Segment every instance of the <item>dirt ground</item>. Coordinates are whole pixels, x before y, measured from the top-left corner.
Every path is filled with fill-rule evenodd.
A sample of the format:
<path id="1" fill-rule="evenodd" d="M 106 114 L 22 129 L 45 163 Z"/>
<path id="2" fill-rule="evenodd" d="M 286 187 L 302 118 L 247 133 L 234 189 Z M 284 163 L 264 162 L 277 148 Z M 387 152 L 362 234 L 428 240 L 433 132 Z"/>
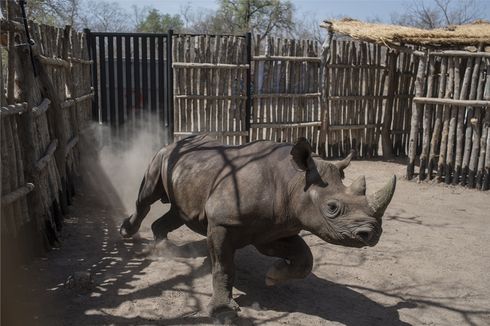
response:
<path id="1" fill-rule="evenodd" d="M 394 198 L 384 217 L 384 232 L 378 245 L 372 248 L 358 249 L 331 245 L 306 232 L 302 236 L 311 247 L 315 260 L 313 272 L 305 279 L 270 288 L 264 285 L 265 271 L 274 260 L 261 255 L 249 246 L 240 250 L 235 258 L 237 273 L 234 296 L 241 307 L 241 325 L 490 325 L 490 194 L 457 187 L 410 182 L 403 179 L 405 166 L 397 163 L 354 161 L 346 171 L 346 184 L 361 173 L 366 175 L 369 193 L 381 186 L 391 174 L 396 174 L 399 180 Z M 18 282 L 19 306 L 24 307 L 19 317 L 20 325 L 196 325 L 212 325 L 214 321 L 206 316 L 205 309 L 212 292 L 209 260 L 204 239 L 184 227 L 170 234 L 170 238 L 178 247 L 165 253 L 161 252 L 150 259 L 138 256 L 139 252 L 151 243 L 150 223 L 168 207 L 157 203 L 151 218 L 147 219 L 138 239 L 124 240 L 119 237 L 118 228 L 128 204 L 112 194 L 117 193 L 117 184 L 110 183 L 110 176 L 95 173 L 84 177 L 84 186 L 77 196 L 65 221 L 62 246 L 23 268 L 22 275 L 31 281 Z M 70 276 L 91 273 L 93 285 L 64 284 Z"/>

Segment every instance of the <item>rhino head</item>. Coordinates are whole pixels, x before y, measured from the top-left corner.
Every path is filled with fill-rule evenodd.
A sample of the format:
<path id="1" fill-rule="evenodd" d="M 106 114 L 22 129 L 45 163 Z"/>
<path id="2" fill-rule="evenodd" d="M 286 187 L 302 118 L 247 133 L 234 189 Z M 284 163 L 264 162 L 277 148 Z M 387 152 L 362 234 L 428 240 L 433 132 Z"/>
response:
<path id="1" fill-rule="evenodd" d="M 312 155 L 312 148 L 303 137 L 294 146 L 291 151 L 292 162 L 298 172 L 291 182 L 290 191 L 294 199 L 290 201 L 290 209 L 303 228 L 313 233 L 327 242 L 339 245 L 352 247 L 375 246 L 379 240 L 382 230 L 382 217 L 394 194 L 397 178 L 393 175 L 386 185 L 373 194 L 366 196 L 366 184 L 364 176 L 359 177 L 350 186 L 346 186 L 342 183 L 343 171 L 349 164 L 352 157 L 352 153 L 345 159 L 334 164 Z"/>

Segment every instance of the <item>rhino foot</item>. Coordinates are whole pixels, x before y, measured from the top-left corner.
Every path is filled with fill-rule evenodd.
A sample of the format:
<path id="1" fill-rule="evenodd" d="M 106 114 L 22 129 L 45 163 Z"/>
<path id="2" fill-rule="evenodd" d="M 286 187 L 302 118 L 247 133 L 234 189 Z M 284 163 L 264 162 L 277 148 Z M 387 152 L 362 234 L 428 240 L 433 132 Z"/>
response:
<path id="1" fill-rule="evenodd" d="M 217 299 L 213 296 L 207 308 L 208 312 L 210 316 L 217 319 L 221 323 L 226 324 L 233 321 L 237 316 L 237 311 L 240 311 L 240 308 L 236 301 L 232 299 L 228 299 L 224 300 Z"/>
<path id="2" fill-rule="evenodd" d="M 131 217 L 127 217 L 123 222 L 120 228 L 120 233 L 123 238 L 129 238 L 131 237 L 139 231 L 140 225 L 138 225 L 131 223 Z"/>

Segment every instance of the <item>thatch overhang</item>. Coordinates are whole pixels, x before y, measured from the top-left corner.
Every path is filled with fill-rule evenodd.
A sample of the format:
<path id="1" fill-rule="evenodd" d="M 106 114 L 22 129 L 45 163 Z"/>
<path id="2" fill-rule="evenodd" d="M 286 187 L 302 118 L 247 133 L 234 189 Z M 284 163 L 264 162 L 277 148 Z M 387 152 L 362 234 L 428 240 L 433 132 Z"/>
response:
<path id="1" fill-rule="evenodd" d="M 368 23 L 346 18 L 347 19 L 324 21 L 320 26 L 336 34 L 345 35 L 358 40 L 381 44 L 388 46 L 411 45 L 417 46 L 432 47 L 449 48 L 471 46 L 490 45 L 490 23 L 486 21 L 477 21 L 470 24 L 460 25 L 456 25 L 445 28 L 427 30 L 418 28 L 386 24 Z"/>

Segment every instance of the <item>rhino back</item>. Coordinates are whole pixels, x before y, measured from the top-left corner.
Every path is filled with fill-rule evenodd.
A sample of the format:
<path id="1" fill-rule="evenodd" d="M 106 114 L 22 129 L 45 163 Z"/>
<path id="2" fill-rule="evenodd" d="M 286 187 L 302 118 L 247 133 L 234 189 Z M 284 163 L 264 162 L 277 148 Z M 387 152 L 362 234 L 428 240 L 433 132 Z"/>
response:
<path id="1" fill-rule="evenodd" d="M 166 190 L 171 202 L 180 212 L 186 222 L 196 222 L 206 227 L 209 218 L 211 223 L 230 225 L 248 225 L 260 223 L 270 224 L 282 208 L 286 192 L 288 174 L 292 173 L 289 161 L 291 145 L 262 141 L 255 142 L 239 146 L 226 146 L 210 138 L 199 136 L 185 139 L 172 145 L 167 149 L 162 166 L 162 173 Z"/>

